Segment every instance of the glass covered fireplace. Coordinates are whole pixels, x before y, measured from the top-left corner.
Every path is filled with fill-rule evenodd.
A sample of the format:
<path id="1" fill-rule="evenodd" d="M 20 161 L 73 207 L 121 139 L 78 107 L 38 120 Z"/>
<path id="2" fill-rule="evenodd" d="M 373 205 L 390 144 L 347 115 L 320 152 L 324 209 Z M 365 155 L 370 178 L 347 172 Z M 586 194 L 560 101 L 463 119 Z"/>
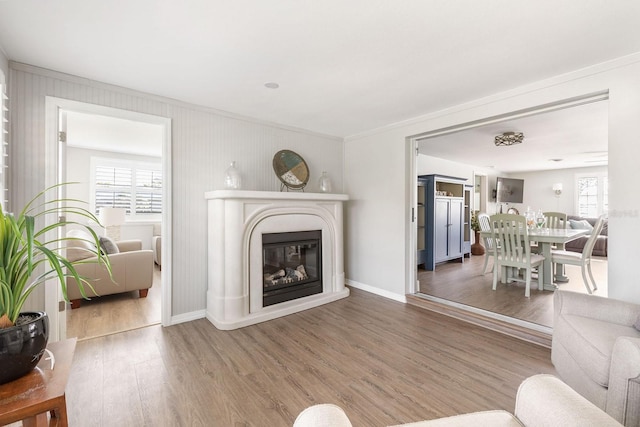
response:
<path id="1" fill-rule="evenodd" d="M 263 307 L 315 294 L 322 293 L 322 230 L 262 234 L 263 270 Z"/>

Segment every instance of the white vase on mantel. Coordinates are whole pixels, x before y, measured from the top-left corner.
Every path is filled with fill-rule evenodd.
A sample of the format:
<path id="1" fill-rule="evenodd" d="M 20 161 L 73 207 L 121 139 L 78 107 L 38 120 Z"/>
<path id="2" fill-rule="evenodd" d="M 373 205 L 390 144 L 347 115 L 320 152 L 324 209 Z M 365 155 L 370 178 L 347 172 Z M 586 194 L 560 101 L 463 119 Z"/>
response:
<path id="1" fill-rule="evenodd" d="M 331 181 L 326 171 L 323 171 L 318 181 L 318 186 L 320 191 L 324 193 L 330 193 L 332 190 L 332 186 Z"/>
<path id="2" fill-rule="evenodd" d="M 236 166 L 236 162 L 232 161 L 226 171 L 224 185 L 226 189 L 235 190 L 239 190 L 241 187 L 241 177 L 239 172 Z"/>

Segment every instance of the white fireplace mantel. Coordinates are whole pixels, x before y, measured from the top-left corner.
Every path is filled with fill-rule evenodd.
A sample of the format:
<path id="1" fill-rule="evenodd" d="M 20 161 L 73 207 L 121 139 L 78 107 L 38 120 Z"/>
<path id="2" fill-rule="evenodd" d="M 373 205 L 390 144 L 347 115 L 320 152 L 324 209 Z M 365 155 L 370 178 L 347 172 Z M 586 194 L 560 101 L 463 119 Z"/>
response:
<path id="1" fill-rule="evenodd" d="M 219 190 L 205 193 L 208 205 L 208 271 L 207 318 L 219 329 L 230 330 L 283 316 L 340 299 L 349 296 L 349 290 L 344 285 L 343 224 L 343 203 L 349 196 L 342 194 L 292 192 L 276 192 Z M 306 231 L 322 229 L 323 292 L 317 294 L 265 307 L 262 306 L 262 234 L 295 231 Z"/>

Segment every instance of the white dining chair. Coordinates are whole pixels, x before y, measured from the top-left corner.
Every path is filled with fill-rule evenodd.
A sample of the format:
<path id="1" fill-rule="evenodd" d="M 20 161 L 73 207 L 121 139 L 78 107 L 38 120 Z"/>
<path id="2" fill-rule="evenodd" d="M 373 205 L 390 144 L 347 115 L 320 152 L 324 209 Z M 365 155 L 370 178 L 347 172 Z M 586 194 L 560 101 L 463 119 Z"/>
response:
<path id="1" fill-rule="evenodd" d="M 565 265 L 575 265 L 580 266 L 584 284 L 589 294 L 598 289 L 592 271 L 591 266 L 592 254 L 595 243 L 603 227 L 605 218 L 604 215 L 599 217 L 581 253 L 563 250 L 551 250 L 552 264 Z M 587 276 L 587 272 L 591 280 L 592 290 Z"/>
<path id="2" fill-rule="evenodd" d="M 538 268 L 538 290 L 543 291 L 544 255 L 532 254 L 529 239 L 525 216 L 510 214 L 497 214 L 490 217 L 490 224 L 497 248 L 494 262 L 493 281 L 493 290 L 497 290 L 498 270 L 501 274 L 501 282 L 525 281 L 525 297 L 530 297 L 530 286 L 533 268 Z M 524 280 L 509 274 L 509 270 L 517 271 L 524 270 Z"/>
<path id="3" fill-rule="evenodd" d="M 488 271 L 486 271 L 488 264 L 489 257 L 495 257 L 495 245 L 493 237 L 484 236 L 483 240 L 485 248 L 485 257 L 482 271 L 484 275 Z M 486 232 L 491 232 L 490 218 L 488 214 L 484 213 L 480 213 L 478 216 L 478 221 L 481 231 Z"/>
<path id="4" fill-rule="evenodd" d="M 546 219 L 546 227 L 552 229 L 562 229 L 566 228 L 567 220 L 567 214 L 560 212 L 543 212 L 543 214 Z"/>
<path id="5" fill-rule="evenodd" d="M 543 216 L 545 217 L 545 224 L 546 228 L 551 229 L 562 229 L 566 228 L 567 222 L 567 214 L 560 212 L 543 212 Z M 539 253 L 541 252 L 537 242 L 532 242 L 532 251 L 535 253 Z M 554 244 L 551 249 L 563 250 L 565 249 L 564 244 Z"/>

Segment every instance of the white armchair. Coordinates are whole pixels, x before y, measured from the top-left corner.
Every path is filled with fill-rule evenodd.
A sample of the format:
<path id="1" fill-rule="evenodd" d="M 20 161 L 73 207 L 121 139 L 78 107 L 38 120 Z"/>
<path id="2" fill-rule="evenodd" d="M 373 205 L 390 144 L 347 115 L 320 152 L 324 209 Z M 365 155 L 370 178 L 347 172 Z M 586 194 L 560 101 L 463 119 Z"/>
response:
<path id="1" fill-rule="evenodd" d="M 640 317 L 640 305 L 601 297 L 573 292 L 556 290 L 554 297 L 554 323 L 552 341 L 552 362 L 562 380 L 589 400 L 626 426 L 640 426 L 640 331 L 633 327 Z"/>
<path id="2" fill-rule="evenodd" d="M 161 270 L 162 260 L 162 254 L 161 250 L 162 246 L 162 240 L 161 236 L 153 236 L 152 241 L 152 248 L 154 255 L 154 261 L 159 267 Z"/>
<path id="3" fill-rule="evenodd" d="M 548 427 L 552 426 L 573 427 L 620 427 L 619 423 L 600 409 L 585 399 L 560 380 L 552 375 L 540 374 L 525 379 L 518 389 L 514 413 L 512 414 L 504 410 L 489 410 L 430 420 L 401 424 L 405 427 L 473 427 L 482 426 L 503 427 Z M 303 410 L 294 422 L 293 427 L 352 427 L 351 423 L 345 412 L 338 406 L 331 404 L 318 404 Z"/>

